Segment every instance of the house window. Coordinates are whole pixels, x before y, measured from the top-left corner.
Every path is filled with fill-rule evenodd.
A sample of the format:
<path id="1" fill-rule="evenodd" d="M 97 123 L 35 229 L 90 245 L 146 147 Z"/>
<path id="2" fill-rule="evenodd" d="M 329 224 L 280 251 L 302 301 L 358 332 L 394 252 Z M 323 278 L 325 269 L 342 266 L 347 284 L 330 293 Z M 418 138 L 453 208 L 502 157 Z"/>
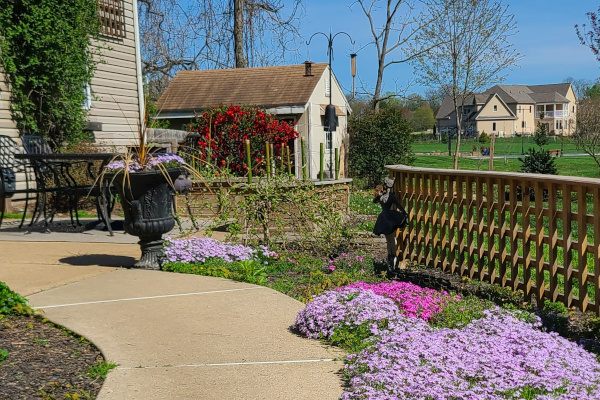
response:
<path id="1" fill-rule="evenodd" d="M 526 128 L 526 121 L 522 121 L 522 128 Z"/>
<path id="2" fill-rule="evenodd" d="M 563 129 L 563 125 L 562 120 L 557 120 L 556 123 L 556 127 L 557 131 L 559 129 Z"/>
<path id="3" fill-rule="evenodd" d="M 98 12 L 102 28 L 101 29 L 101 34 L 107 36 L 122 38 L 125 38 L 125 21 L 123 0 L 98 0 Z"/>
<path id="4" fill-rule="evenodd" d="M 575 106 L 572 107 L 572 112 L 575 113 Z"/>
<path id="5" fill-rule="evenodd" d="M 492 125 L 492 131 L 493 131 L 495 132 L 497 127 L 496 122 L 493 122 Z"/>
<path id="6" fill-rule="evenodd" d="M 497 112 L 498 108 L 498 106 L 496 105 L 493 106 L 493 111 L 496 112 Z"/>

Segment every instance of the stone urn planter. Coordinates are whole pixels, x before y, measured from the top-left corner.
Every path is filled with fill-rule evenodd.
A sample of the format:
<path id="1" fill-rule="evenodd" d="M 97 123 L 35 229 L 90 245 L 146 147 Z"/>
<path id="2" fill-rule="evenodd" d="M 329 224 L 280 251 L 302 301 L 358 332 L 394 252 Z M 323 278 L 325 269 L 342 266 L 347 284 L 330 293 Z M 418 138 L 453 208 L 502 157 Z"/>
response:
<path id="1" fill-rule="evenodd" d="M 166 177 L 168 176 L 173 183 L 182 172 L 182 168 L 170 168 L 165 171 L 155 170 L 128 173 L 127 177 L 123 172 L 115 174 L 111 180 L 119 195 L 124 214 L 124 231 L 139 238 L 139 243 L 142 253 L 140 260 L 134 264 L 134 268 L 153 269 L 160 270 L 160 258 L 163 246 L 163 240 L 162 235 L 172 230 L 175 224 L 175 219 L 173 213 L 173 188 Z"/>

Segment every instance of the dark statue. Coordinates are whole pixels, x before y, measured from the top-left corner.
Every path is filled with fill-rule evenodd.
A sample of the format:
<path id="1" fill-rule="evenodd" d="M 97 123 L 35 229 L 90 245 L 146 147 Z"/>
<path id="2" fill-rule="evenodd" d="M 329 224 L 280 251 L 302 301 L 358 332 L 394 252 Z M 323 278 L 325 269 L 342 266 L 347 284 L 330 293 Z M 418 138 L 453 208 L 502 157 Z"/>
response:
<path id="1" fill-rule="evenodd" d="M 392 268 L 396 268 L 399 262 L 397 252 L 398 245 L 397 242 L 397 230 L 405 227 L 408 223 L 408 215 L 406 211 L 399 202 L 395 194 L 392 190 L 394 183 L 394 179 L 390 178 L 386 178 L 383 185 L 378 185 L 375 190 L 375 196 L 372 202 L 381 204 L 382 210 L 377 219 L 373 232 L 376 235 L 385 235 L 387 244 L 387 259 L 388 265 Z"/>

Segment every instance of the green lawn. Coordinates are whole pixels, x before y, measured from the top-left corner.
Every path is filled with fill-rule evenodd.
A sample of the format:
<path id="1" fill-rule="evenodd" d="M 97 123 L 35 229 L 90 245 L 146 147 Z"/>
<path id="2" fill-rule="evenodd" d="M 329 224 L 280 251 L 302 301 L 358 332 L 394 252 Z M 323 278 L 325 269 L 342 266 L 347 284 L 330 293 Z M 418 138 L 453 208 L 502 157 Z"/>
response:
<path id="1" fill-rule="evenodd" d="M 560 175 L 578 176 L 587 177 L 598 178 L 599 174 L 598 166 L 590 156 L 584 156 L 580 157 L 556 157 L 556 164 Z M 415 156 L 414 167 L 421 167 L 445 169 L 453 169 L 453 157 L 447 156 Z M 489 159 L 481 159 L 481 160 L 462 157 L 459 161 L 459 169 L 488 171 L 489 163 Z M 520 167 L 519 159 L 515 158 L 510 158 L 506 160 L 495 158 L 493 171 L 518 172 Z"/>
<path id="2" fill-rule="evenodd" d="M 511 137 L 509 138 L 496 138 L 495 143 L 495 155 L 521 155 L 522 147 L 526 152 L 529 147 L 535 147 L 532 137 L 525 137 L 522 139 L 519 137 Z M 415 153 L 448 152 L 448 145 L 438 141 L 416 141 L 412 143 L 412 148 Z M 561 149 L 566 153 L 582 153 L 577 148 L 574 142 L 570 139 L 562 139 L 558 137 L 551 136 L 549 144 L 543 147 L 549 150 L 554 150 Z M 490 143 L 480 143 L 476 140 L 472 139 L 461 142 L 461 152 L 471 152 L 474 145 L 478 150 L 482 147 L 489 147 Z M 452 152 L 454 152 L 456 142 L 452 141 Z"/>

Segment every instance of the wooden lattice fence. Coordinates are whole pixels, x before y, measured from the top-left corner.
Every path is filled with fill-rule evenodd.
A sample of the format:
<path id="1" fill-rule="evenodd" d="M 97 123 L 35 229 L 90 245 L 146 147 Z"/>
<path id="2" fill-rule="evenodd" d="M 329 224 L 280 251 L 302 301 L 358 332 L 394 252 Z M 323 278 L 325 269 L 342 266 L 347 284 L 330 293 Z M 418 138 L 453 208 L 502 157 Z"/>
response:
<path id="1" fill-rule="evenodd" d="M 527 299 L 534 298 L 541 307 L 546 299 L 600 315 L 600 179 L 526 174 L 420 168 L 398 165 L 386 167 L 395 179 L 395 189 L 399 199 L 410 213 L 410 225 L 399 233 L 399 241 L 403 244 L 399 251 L 408 259 L 449 272 L 523 291 Z"/>

